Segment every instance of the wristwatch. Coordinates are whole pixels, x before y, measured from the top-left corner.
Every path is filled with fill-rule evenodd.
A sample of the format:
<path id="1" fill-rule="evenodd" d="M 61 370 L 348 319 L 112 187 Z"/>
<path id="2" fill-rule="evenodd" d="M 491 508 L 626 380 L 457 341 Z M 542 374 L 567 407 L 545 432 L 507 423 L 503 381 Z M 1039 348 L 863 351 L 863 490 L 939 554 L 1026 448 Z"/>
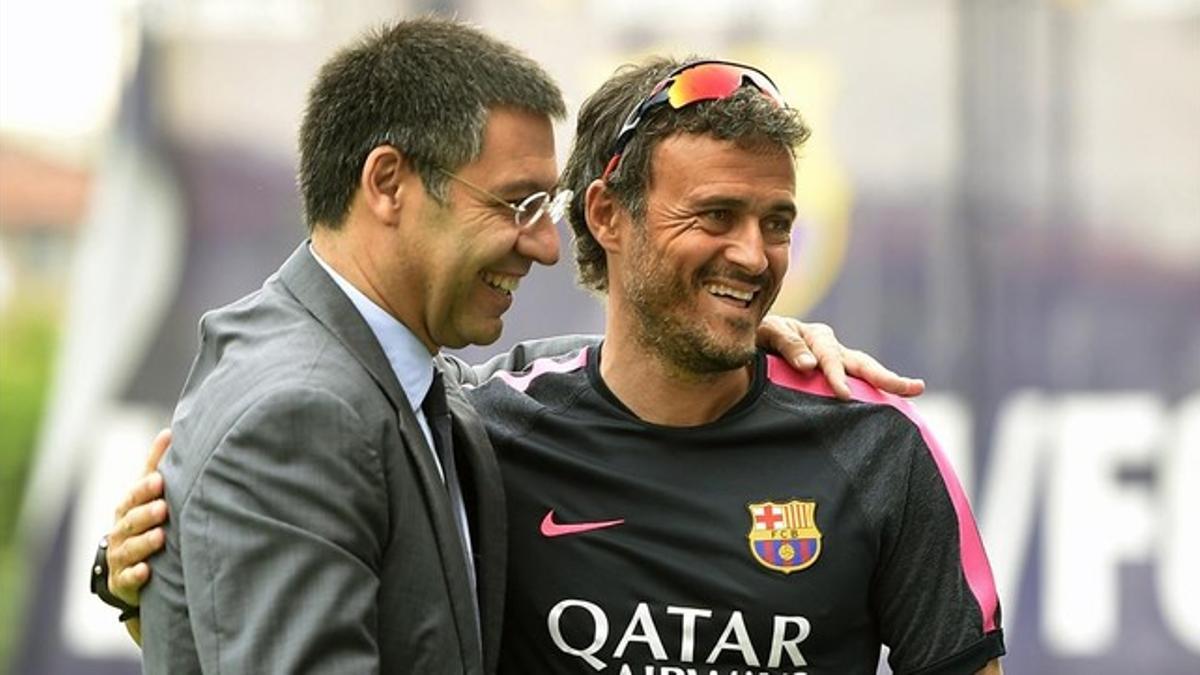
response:
<path id="1" fill-rule="evenodd" d="M 119 621 L 123 623 L 127 620 L 140 617 L 140 611 L 138 606 L 130 605 L 112 593 L 108 586 L 108 580 L 109 570 L 107 560 L 108 541 L 107 536 L 103 536 L 100 540 L 91 570 L 90 585 L 91 592 L 99 597 L 102 602 L 120 610 Z"/>

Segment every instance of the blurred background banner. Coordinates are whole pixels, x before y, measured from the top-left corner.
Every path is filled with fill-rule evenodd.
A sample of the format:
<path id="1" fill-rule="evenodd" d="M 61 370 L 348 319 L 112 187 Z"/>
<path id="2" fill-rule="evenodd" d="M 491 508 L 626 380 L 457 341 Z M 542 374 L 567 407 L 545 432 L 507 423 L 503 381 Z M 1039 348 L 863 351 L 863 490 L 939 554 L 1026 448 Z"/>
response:
<path id="1" fill-rule="evenodd" d="M 455 0 L 338 2 L 319 0 L 0 0 L 0 667 L 20 673 L 137 673 L 137 654 L 114 616 L 87 593 L 85 575 L 96 543 L 157 429 L 167 423 L 196 348 L 198 316 L 257 288 L 305 235 L 294 184 L 296 131 L 307 87 L 324 59 L 363 30 L 391 19 L 429 12 L 455 13 L 529 52 L 561 82 L 572 110 L 619 65 L 653 53 L 698 54 L 748 61 L 766 69 L 815 130 L 799 164 L 800 218 L 789 277 L 775 311 L 831 323 L 845 343 L 866 349 L 901 371 L 926 377 L 932 391 L 917 402 L 943 439 L 972 498 L 1001 591 L 1011 674 L 1200 673 L 1200 380 L 1200 0 L 759 0 Z M 538 269 L 522 287 L 497 346 L 463 350 L 468 358 L 484 357 L 519 340 L 560 332 L 600 332 L 602 308 L 574 284 L 569 254 L 555 269 Z M 558 127 L 560 159 L 570 145 L 573 120 Z"/>

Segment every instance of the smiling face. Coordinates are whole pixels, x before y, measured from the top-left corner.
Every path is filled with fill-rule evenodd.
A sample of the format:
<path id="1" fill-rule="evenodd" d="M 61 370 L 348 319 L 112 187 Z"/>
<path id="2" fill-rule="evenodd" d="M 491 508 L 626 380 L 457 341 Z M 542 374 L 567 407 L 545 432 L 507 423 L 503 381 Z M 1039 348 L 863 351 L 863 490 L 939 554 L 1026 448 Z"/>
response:
<path id="1" fill-rule="evenodd" d="M 400 273 L 393 276 L 390 292 L 397 306 L 407 306 L 405 322 L 427 345 L 453 347 L 494 342 L 501 335 L 502 315 L 512 303 L 512 294 L 533 263 L 554 264 L 560 255 L 557 227 L 546 217 L 523 231 L 515 226 L 512 209 L 463 183 L 468 182 L 515 205 L 534 192 L 554 190 L 557 173 L 552 125 L 548 116 L 507 108 L 496 108 L 489 112 L 480 157 L 453 172 L 463 181 L 451 180 L 447 206 L 438 205 L 427 193 L 417 200 L 399 247 Z"/>
<path id="2" fill-rule="evenodd" d="M 629 237 L 618 255 L 609 256 L 611 300 L 633 314 L 630 322 L 636 341 L 675 366 L 693 374 L 715 373 L 741 367 L 754 357 L 756 327 L 774 301 L 787 269 L 791 228 L 796 215 L 794 199 L 795 174 L 791 154 L 779 148 L 748 148 L 705 135 L 682 134 L 664 140 L 654 149 L 644 222 L 631 224 Z"/>

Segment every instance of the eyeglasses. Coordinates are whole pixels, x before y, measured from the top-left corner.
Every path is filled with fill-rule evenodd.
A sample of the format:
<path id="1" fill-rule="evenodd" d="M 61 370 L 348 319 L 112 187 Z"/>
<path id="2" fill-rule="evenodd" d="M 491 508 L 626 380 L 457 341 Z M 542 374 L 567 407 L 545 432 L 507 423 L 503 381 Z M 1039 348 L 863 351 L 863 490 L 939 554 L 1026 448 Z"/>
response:
<path id="1" fill-rule="evenodd" d="M 782 108 L 786 105 L 780 92 L 771 79 L 763 72 L 750 66 L 724 61 L 700 61 L 685 65 L 675 70 L 657 84 L 648 96 L 641 101 L 626 118 L 612 145 L 611 157 L 601 177 L 605 181 L 616 168 L 623 152 L 646 115 L 658 107 L 668 105 L 677 110 L 702 101 L 727 99 L 748 83 Z"/>
<path id="2" fill-rule="evenodd" d="M 549 215 L 552 222 L 557 224 L 564 218 L 574 193 L 569 189 L 559 189 L 552 195 L 546 191 L 539 191 L 529 195 L 516 204 L 446 170 L 439 167 L 438 170 L 447 176 L 497 204 L 513 211 L 515 225 L 521 230 L 529 229 L 539 221 L 543 215 Z"/>

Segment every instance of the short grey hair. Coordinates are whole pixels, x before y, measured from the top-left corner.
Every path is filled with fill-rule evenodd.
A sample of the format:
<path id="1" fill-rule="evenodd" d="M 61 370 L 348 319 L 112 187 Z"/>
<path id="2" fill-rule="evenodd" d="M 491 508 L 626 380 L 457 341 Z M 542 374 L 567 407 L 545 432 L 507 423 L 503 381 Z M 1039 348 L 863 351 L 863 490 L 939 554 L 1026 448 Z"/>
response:
<path id="1" fill-rule="evenodd" d="M 466 24 L 442 18 L 422 18 L 402 21 L 369 32 L 357 42 L 339 52 L 322 67 L 310 91 L 300 130 L 298 182 L 310 231 L 317 225 L 338 229 L 345 218 L 358 185 L 363 163 L 372 150 L 382 145 L 392 145 L 410 160 L 433 198 L 444 204 L 448 191 L 444 169 L 451 172 L 480 156 L 489 108 L 509 106 L 559 119 L 566 115 L 561 90 L 537 63 L 512 47 Z"/>
<path id="2" fill-rule="evenodd" d="M 746 86 L 727 99 L 701 102 L 682 109 L 658 108 L 645 117 L 623 152 L 617 168 L 607 179 L 607 188 L 638 223 L 644 218 L 651 173 L 650 161 L 654 148 L 665 139 L 681 133 L 704 134 L 750 147 L 778 148 L 794 156 L 811 132 L 795 109 L 779 106 L 756 90 Z M 607 289 L 607 263 L 605 251 L 592 236 L 586 221 L 585 201 L 588 186 L 603 173 L 611 158 L 613 141 L 629 113 L 660 81 L 678 67 L 704 59 L 689 57 L 682 61 L 659 57 L 638 65 L 624 65 L 583 103 L 578 116 L 574 143 L 560 183 L 575 192 L 567 216 L 574 233 L 574 247 L 580 285 L 603 294 Z"/>

